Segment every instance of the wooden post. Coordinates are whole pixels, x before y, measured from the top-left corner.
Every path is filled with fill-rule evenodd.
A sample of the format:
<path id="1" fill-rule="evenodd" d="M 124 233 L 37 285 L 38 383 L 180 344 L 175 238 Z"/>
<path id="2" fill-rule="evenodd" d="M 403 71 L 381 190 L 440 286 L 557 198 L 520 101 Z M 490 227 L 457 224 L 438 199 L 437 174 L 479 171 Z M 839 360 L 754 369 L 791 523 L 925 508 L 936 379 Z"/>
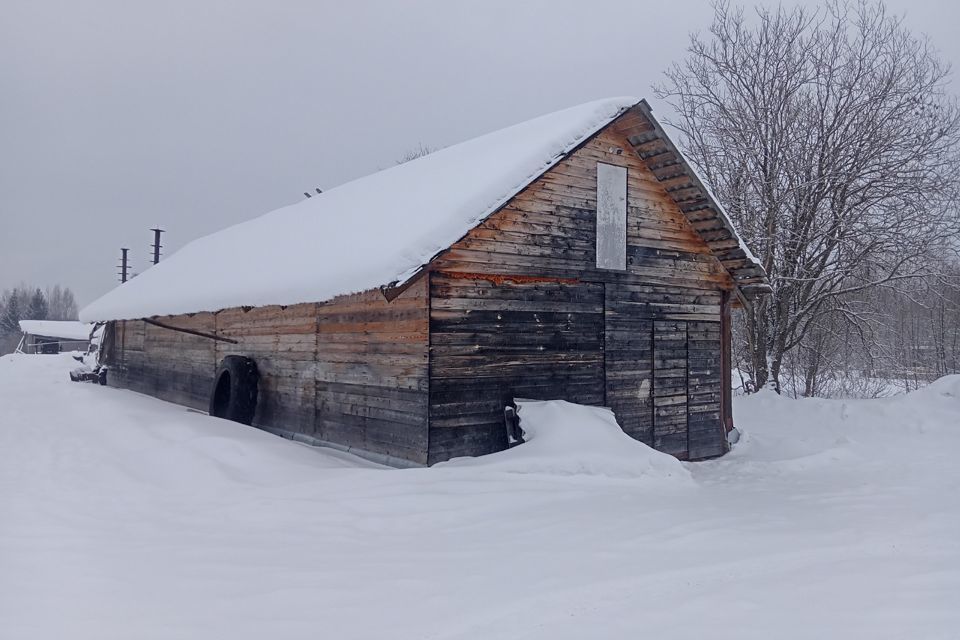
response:
<path id="1" fill-rule="evenodd" d="M 128 248 L 121 248 L 122 255 L 121 256 L 120 274 L 120 279 L 121 283 L 125 283 L 128 278 Z"/>
<path id="2" fill-rule="evenodd" d="M 731 381 L 732 367 L 731 346 L 732 340 L 731 317 L 731 291 L 723 290 L 721 296 L 721 420 L 725 432 L 729 433 L 734 427 L 732 412 L 732 392 Z"/>
<path id="3" fill-rule="evenodd" d="M 158 264 L 160 257 L 160 251 L 161 245 L 160 241 L 161 235 L 165 230 L 158 228 L 154 228 L 150 230 L 154 232 L 154 244 L 152 245 L 153 253 L 153 264 Z"/>

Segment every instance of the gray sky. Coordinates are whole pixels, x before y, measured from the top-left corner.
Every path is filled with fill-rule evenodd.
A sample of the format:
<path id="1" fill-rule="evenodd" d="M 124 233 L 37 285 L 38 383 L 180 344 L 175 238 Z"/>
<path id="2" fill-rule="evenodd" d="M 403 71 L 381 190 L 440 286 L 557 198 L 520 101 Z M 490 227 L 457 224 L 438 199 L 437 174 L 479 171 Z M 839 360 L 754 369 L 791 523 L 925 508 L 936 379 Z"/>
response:
<path id="1" fill-rule="evenodd" d="M 114 286 L 120 246 L 129 246 L 135 271 L 148 267 L 150 226 L 164 226 L 167 254 L 194 238 L 298 200 L 313 186 L 328 188 L 388 166 L 419 143 L 440 147 L 559 108 L 602 97 L 621 95 L 651 96 L 650 86 L 670 62 L 683 56 L 689 32 L 706 29 L 712 13 L 706 0 L 575 2 L 546 1 L 288 2 L 195 1 L 177 2 L 2 0 L 0 27 L 0 290 L 24 281 L 42 286 L 60 283 L 74 289 L 82 306 Z M 955 28 L 960 22 L 958 2 L 889 2 L 913 30 L 926 32 L 954 67 L 960 60 Z M 660 115 L 665 107 L 651 100 Z"/>

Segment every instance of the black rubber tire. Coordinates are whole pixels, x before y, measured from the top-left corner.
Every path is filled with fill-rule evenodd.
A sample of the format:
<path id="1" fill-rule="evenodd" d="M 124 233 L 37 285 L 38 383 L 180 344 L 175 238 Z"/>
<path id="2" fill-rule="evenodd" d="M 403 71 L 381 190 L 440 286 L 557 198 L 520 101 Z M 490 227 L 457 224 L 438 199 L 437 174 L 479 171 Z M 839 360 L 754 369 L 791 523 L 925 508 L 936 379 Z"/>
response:
<path id="1" fill-rule="evenodd" d="M 252 359 L 241 356 L 232 355 L 225 357 L 218 368 L 210 394 L 209 415 L 218 417 L 248 425 L 252 424 L 257 404 L 259 375 L 256 364 Z"/>

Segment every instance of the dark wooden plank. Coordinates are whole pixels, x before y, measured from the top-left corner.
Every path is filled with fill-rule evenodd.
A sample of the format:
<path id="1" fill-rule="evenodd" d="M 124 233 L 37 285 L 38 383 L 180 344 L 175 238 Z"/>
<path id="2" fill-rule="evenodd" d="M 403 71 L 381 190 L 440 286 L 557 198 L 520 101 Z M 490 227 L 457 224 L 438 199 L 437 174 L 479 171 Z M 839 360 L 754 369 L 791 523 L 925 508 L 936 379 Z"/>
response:
<path id="1" fill-rule="evenodd" d="M 603 404 L 603 288 L 600 284 L 452 277 L 441 272 L 431 274 L 430 423 L 430 463 L 461 455 L 485 453 L 504 447 L 503 404 L 515 398 L 562 399 L 589 404 Z"/>

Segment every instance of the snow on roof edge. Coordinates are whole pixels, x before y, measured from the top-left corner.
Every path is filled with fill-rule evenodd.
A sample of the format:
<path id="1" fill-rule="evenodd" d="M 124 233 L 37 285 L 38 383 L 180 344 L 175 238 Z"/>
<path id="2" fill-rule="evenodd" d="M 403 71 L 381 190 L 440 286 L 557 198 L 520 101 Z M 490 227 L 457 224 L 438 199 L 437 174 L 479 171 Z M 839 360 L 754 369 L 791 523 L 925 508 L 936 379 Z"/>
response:
<path id="1" fill-rule="evenodd" d="M 766 277 L 766 271 L 759 260 L 746 244 L 737 228 L 721 202 L 714 193 L 706 180 L 705 181 L 696 166 L 688 160 L 681 150 L 676 150 L 680 156 L 699 182 L 710 200 L 725 224 L 730 229 L 737 240 L 739 247 L 745 254 L 747 259 L 752 262 L 763 271 Z"/>
<path id="2" fill-rule="evenodd" d="M 747 246 L 726 210 L 698 169 L 687 157 L 683 152 L 673 141 L 653 114 L 652 109 L 646 101 L 641 100 L 646 114 L 657 130 L 662 133 L 664 141 L 678 156 L 699 184 L 724 223 L 738 241 L 739 248 L 745 253 L 747 259 L 762 270 L 766 276 L 766 271 L 759 260 Z"/>
<path id="3" fill-rule="evenodd" d="M 617 112 L 579 136 L 539 169 L 533 172 L 522 181 L 517 187 L 513 188 L 487 208 L 485 213 L 477 217 L 476 221 L 456 240 L 449 244 L 454 244 L 463 238 L 487 218 L 494 214 L 527 187 L 559 163 L 575 149 L 600 131 L 627 111 L 644 101 L 638 98 L 622 98 L 636 100 L 633 104 L 621 106 Z M 418 275 L 426 265 L 430 263 L 446 249 L 441 249 L 422 264 L 410 269 L 399 276 L 395 281 L 388 283 L 383 282 L 381 286 L 402 286 Z"/>
<path id="4" fill-rule="evenodd" d="M 405 287 L 437 257 L 573 151 L 629 109 L 639 108 L 698 183 L 750 263 L 763 269 L 702 177 L 656 120 L 647 101 L 633 97 L 620 97 L 590 102 L 519 123 L 442 149 L 426 156 L 344 183 L 317 196 L 280 208 L 191 241 L 167 259 L 86 306 L 79 315 L 85 322 L 219 311 L 230 308 L 324 302 L 337 297 L 385 287 Z"/>
<path id="5" fill-rule="evenodd" d="M 124 285 L 115 288 L 82 309 L 79 316 L 86 322 L 217 311 L 240 306 L 262 306 L 326 301 L 336 297 L 407 282 L 444 250 L 466 234 L 568 154 L 618 117 L 641 102 L 638 97 L 618 97 L 587 103 L 542 116 L 462 142 L 404 164 L 414 167 L 448 151 L 512 130 L 517 130 L 568 114 L 582 118 L 571 122 L 553 123 L 553 127 L 571 136 L 560 149 L 538 159 L 535 168 L 524 172 L 522 179 L 510 178 L 511 186 L 502 190 L 485 206 L 475 208 L 473 214 L 459 224 L 456 234 L 447 233 L 444 240 L 412 260 L 407 260 L 409 266 L 389 277 L 365 282 L 360 286 L 344 286 L 324 296 L 275 292 L 268 296 L 266 301 L 254 299 L 252 294 L 249 299 L 231 299 L 229 303 L 204 302 L 184 304 L 129 304 L 123 311 L 115 298 L 123 298 L 132 289 L 143 288 L 148 280 L 159 280 L 166 288 L 171 285 L 157 276 L 182 254 L 194 252 L 217 236 L 225 236 L 240 228 L 304 204 L 302 201 L 193 240 L 169 258 Z M 331 194 L 351 190 L 356 191 L 358 185 L 399 168 L 393 167 L 340 185 L 322 194 L 329 201 Z M 322 201 L 321 196 L 307 200 Z"/>
<path id="6" fill-rule="evenodd" d="M 20 320 L 18 324 L 22 332 L 41 336 L 63 338 L 78 340 L 85 340 L 89 339 L 93 325 L 76 321 L 34 320 Z"/>

